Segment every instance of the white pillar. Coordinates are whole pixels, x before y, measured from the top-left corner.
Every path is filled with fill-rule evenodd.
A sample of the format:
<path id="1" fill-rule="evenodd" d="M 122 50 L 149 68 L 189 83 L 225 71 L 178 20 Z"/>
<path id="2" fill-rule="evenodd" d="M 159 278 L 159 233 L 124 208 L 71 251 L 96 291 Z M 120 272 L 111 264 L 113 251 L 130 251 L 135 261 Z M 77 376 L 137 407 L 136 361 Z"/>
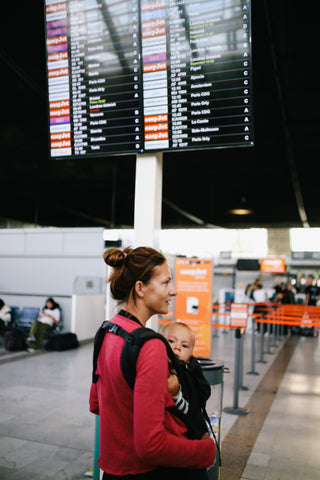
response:
<path id="1" fill-rule="evenodd" d="M 162 194 L 162 152 L 159 153 L 138 154 L 136 160 L 135 204 L 134 217 L 134 233 L 135 237 L 134 244 L 135 247 L 142 246 L 147 246 L 159 249 L 159 236 L 161 228 Z"/>
<path id="2" fill-rule="evenodd" d="M 162 199 L 162 173 L 163 155 L 161 151 L 160 153 L 140 154 L 137 155 L 136 166 L 135 201 L 134 222 L 134 233 L 135 237 L 134 244 L 135 247 L 142 246 L 146 246 L 159 249 L 159 238 L 161 227 Z M 148 327 L 157 330 L 158 322 L 158 316 L 154 315 L 147 323 Z"/>

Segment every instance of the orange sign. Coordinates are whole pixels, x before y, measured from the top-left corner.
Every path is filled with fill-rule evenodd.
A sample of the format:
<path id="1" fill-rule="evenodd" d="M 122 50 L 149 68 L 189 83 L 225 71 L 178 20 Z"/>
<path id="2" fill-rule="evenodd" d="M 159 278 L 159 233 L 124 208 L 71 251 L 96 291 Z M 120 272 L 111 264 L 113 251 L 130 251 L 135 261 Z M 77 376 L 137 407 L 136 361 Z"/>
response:
<path id="1" fill-rule="evenodd" d="M 211 332 L 212 310 L 212 259 L 184 258 L 177 257 L 175 265 L 175 286 L 177 291 L 177 295 L 175 299 L 175 313 L 174 317 L 175 321 L 180 321 L 187 324 L 193 331 L 196 338 L 196 342 L 194 350 L 194 355 L 209 358 L 211 354 Z"/>
<path id="2" fill-rule="evenodd" d="M 284 273 L 285 271 L 285 260 L 282 258 L 262 258 L 260 262 L 260 270 L 261 272 L 270 273 Z"/>
<path id="3" fill-rule="evenodd" d="M 233 303 L 232 305 L 231 303 L 230 318 L 230 326 L 232 327 L 241 328 L 245 329 L 247 325 L 248 311 L 248 305 L 246 304 L 240 304 Z"/>

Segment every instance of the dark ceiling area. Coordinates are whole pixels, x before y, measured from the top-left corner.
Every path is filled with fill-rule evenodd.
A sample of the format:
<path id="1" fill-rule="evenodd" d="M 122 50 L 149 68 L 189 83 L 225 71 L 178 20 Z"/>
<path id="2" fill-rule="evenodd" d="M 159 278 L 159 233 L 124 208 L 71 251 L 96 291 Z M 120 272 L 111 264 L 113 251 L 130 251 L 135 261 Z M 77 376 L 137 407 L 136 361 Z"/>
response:
<path id="1" fill-rule="evenodd" d="M 163 154 L 163 191 L 162 228 L 203 227 L 217 226 L 227 228 L 320 226 L 320 215 L 318 187 L 320 172 L 318 152 L 320 126 L 319 107 L 320 84 L 317 73 L 318 16 L 313 14 L 306 5 L 288 0 L 252 0 L 252 68 L 255 145 L 251 147 L 200 150 Z M 1 187 L 0 218 L 44 226 L 73 227 L 132 227 L 134 219 L 135 156 L 119 156 L 60 161 L 49 159 L 48 146 L 45 51 L 43 1 L 34 0 L 30 2 L 5 2 L 2 18 L 7 28 L 2 28 L 1 59 L 2 86 L 0 139 L 1 143 Z M 231 215 L 230 209 L 247 207 L 254 212 L 246 216 Z"/>

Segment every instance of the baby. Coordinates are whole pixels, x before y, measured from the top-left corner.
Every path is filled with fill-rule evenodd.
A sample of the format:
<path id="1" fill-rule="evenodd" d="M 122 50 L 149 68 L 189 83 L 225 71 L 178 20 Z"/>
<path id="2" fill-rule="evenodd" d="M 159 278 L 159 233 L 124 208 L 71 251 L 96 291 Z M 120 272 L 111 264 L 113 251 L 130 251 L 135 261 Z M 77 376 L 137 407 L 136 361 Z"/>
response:
<path id="1" fill-rule="evenodd" d="M 195 336 L 191 328 L 186 324 L 179 322 L 174 322 L 166 325 L 162 328 L 160 333 L 166 338 L 173 351 L 179 360 L 183 368 L 183 378 L 179 380 L 175 371 L 171 369 L 168 381 L 168 388 L 169 392 L 173 397 L 177 411 L 176 414 L 186 425 L 188 429 L 187 437 L 196 439 L 205 438 L 209 435 L 203 412 L 205 408 L 205 404 L 211 393 L 211 388 L 204 376 L 201 367 L 199 363 L 193 355 L 193 351 L 195 343 Z"/>

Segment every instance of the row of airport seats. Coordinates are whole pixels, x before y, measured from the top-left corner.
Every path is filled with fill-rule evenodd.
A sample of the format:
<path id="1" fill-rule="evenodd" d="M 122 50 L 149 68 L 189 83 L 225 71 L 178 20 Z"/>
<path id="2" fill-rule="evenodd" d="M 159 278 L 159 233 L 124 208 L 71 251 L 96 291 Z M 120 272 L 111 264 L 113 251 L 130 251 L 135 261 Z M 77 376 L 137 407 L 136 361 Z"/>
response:
<path id="1" fill-rule="evenodd" d="M 10 306 L 12 313 L 12 320 L 11 325 L 18 328 L 23 330 L 27 335 L 32 324 L 38 318 L 40 311 L 40 307 L 22 307 L 22 308 L 15 306 Z M 60 320 L 58 324 L 54 324 L 48 333 L 49 335 L 59 333 L 62 329 L 63 325 L 62 310 L 60 313 Z"/>

